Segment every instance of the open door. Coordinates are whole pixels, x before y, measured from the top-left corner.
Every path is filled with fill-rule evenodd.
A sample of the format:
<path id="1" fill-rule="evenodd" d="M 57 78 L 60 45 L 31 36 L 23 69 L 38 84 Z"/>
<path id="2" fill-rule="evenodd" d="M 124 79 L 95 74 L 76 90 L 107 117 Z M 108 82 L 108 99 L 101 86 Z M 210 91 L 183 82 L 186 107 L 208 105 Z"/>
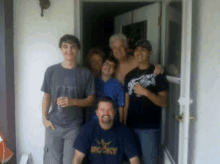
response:
<path id="1" fill-rule="evenodd" d="M 128 38 L 133 40 L 135 42 L 139 40 L 140 39 L 145 39 L 150 40 L 151 44 L 152 44 L 153 54 L 151 58 L 151 63 L 155 64 L 159 63 L 160 49 L 160 25 L 158 22 L 159 17 L 160 19 L 161 11 L 161 5 L 158 1 L 154 3 L 150 4 L 126 13 L 125 13 L 114 18 L 115 28 L 115 33 L 124 33 Z"/>
<path id="2" fill-rule="evenodd" d="M 185 1 L 181 0 L 163 0 L 162 5 L 162 62 L 168 75 L 167 78 L 169 82 L 169 105 L 163 112 L 164 117 L 165 121 L 163 119 L 163 131 L 164 133 L 162 145 L 163 145 L 165 156 L 164 163 L 181 164 L 187 164 L 188 156 L 188 147 L 189 121 L 194 118 L 189 116 L 190 103 L 193 101 L 190 98 L 190 77 L 191 55 L 191 37 L 192 15 L 192 1 L 190 0 Z"/>

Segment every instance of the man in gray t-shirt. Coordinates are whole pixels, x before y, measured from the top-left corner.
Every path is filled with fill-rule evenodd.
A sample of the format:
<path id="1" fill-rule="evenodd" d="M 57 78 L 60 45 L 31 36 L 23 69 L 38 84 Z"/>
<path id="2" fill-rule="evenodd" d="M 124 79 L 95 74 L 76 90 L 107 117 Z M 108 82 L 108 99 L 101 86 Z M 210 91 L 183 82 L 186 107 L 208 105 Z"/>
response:
<path id="1" fill-rule="evenodd" d="M 43 102 L 42 104 L 43 122 L 46 129 L 46 134 L 44 158 L 44 164 L 71 164 L 73 157 L 74 151 L 73 144 L 79 132 L 83 119 L 83 107 L 88 107 L 94 105 L 95 95 L 94 79 L 89 70 L 83 67 L 77 66 L 76 59 L 77 53 L 80 48 L 80 44 L 78 39 L 72 35 L 65 35 L 60 39 L 59 46 L 64 58 L 64 62 L 51 66 L 47 68 L 41 90 L 44 92 Z"/>

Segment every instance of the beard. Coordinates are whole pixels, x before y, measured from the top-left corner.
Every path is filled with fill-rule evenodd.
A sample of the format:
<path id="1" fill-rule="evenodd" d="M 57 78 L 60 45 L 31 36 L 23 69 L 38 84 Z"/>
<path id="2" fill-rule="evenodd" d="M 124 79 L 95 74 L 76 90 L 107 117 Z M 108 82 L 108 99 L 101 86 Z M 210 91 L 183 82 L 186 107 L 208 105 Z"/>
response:
<path id="1" fill-rule="evenodd" d="M 102 116 L 101 119 L 102 124 L 110 125 L 112 122 L 112 120 L 110 116 L 108 115 L 104 115 L 106 116 Z"/>

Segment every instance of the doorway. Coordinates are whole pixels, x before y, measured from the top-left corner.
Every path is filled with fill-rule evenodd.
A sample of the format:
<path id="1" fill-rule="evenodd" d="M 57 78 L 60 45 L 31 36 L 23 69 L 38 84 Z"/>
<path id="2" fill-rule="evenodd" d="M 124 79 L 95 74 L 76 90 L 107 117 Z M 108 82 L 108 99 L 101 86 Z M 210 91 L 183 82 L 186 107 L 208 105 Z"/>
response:
<path id="1" fill-rule="evenodd" d="M 115 25 L 115 17 L 145 6 L 152 4 L 152 2 L 82 2 L 82 8 L 83 14 L 82 18 L 83 34 L 82 38 L 83 50 L 83 64 L 84 64 L 86 56 L 88 53 L 89 49 L 96 47 L 97 47 L 101 48 L 105 53 L 107 57 L 108 56 L 110 51 L 109 44 L 109 37 L 115 33 L 119 33 L 116 28 Z"/>

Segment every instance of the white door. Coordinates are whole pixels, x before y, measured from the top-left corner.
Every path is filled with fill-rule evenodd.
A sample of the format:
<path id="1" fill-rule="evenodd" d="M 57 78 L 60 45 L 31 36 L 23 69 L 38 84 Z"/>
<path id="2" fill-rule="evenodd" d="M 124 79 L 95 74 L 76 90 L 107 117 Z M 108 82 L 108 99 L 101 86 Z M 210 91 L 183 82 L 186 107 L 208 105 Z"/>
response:
<path id="1" fill-rule="evenodd" d="M 137 23 L 144 21 L 146 21 L 146 39 L 150 40 L 152 44 L 153 54 L 151 58 L 151 63 L 156 64 L 159 62 L 160 48 L 160 25 L 158 24 L 158 20 L 161 14 L 161 5 L 159 2 L 155 2 L 155 3 L 145 6 L 142 7 L 129 12 L 125 13 L 114 18 L 114 25 L 115 33 L 122 33 L 122 30 L 123 26 L 124 26 Z M 137 39 L 133 38 L 136 43 Z M 144 38 L 140 38 L 143 39 L 145 39 Z"/>
<path id="2" fill-rule="evenodd" d="M 191 117 L 189 115 L 190 104 L 192 100 L 190 100 L 190 78 L 191 56 L 191 42 L 192 8 L 192 4 L 191 0 L 163 0 L 162 7 L 162 61 L 168 74 L 167 78 L 169 82 L 169 104 L 167 108 L 163 112 L 165 120 L 163 127 L 163 132 L 164 132 L 162 144 L 166 154 L 171 162 L 169 163 L 178 164 L 187 164 L 188 149 L 188 145 L 189 123 Z M 166 164 L 170 162 L 165 161 Z"/>

